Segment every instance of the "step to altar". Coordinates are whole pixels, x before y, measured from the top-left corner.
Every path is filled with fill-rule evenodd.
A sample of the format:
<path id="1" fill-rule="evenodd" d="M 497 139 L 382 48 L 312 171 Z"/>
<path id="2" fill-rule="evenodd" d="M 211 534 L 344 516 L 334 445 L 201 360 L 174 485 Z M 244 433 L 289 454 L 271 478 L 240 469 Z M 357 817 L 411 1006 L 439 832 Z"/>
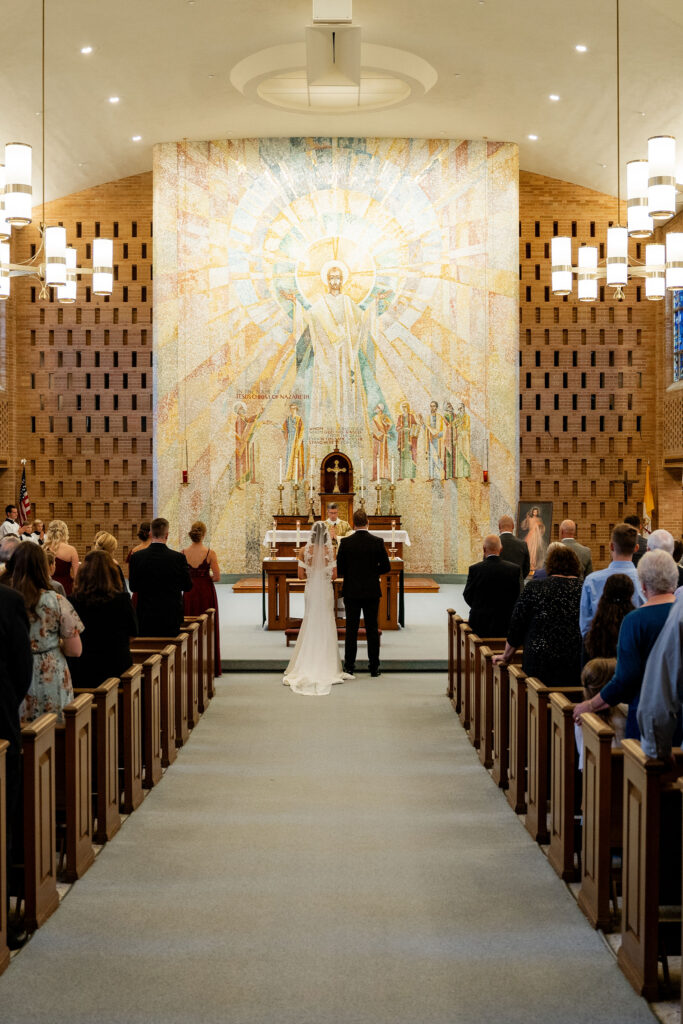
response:
<path id="1" fill-rule="evenodd" d="M 440 590 L 440 585 L 433 578 L 413 576 L 415 577 L 405 577 L 404 584 L 404 592 L 407 594 L 437 594 Z M 232 584 L 232 589 L 233 593 L 258 594 L 262 593 L 262 587 L 261 578 L 256 576 L 249 576 L 241 579 Z"/>

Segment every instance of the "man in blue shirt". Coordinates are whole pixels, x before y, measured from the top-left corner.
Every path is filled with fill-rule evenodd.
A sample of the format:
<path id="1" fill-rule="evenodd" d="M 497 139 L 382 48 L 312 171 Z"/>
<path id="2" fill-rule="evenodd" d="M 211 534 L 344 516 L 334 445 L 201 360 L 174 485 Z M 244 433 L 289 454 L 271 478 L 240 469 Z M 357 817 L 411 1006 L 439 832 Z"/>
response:
<path id="1" fill-rule="evenodd" d="M 633 556 L 637 543 L 638 536 L 637 531 L 633 526 L 626 524 L 617 524 L 611 533 L 610 548 L 612 560 L 609 566 L 586 576 L 583 586 L 580 607 L 580 634 L 585 638 L 593 619 L 607 579 L 612 574 L 621 573 L 631 577 L 634 585 L 633 605 L 637 608 L 645 602 L 638 580 L 637 570 L 633 563 Z"/>

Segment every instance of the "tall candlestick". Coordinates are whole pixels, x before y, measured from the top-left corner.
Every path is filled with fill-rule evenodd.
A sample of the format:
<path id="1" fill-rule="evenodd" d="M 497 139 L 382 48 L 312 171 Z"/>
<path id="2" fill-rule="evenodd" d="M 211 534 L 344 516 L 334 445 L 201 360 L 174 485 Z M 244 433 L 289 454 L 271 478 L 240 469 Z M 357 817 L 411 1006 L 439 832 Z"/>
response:
<path id="1" fill-rule="evenodd" d="M 376 467 L 377 481 L 379 482 L 381 478 L 380 475 L 380 459 L 379 454 L 377 458 Z"/>
<path id="2" fill-rule="evenodd" d="M 363 458 L 361 458 L 360 463 L 360 473 L 361 483 L 362 483 L 364 476 L 364 462 Z"/>
<path id="3" fill-rule="evenodd" d="M 300 522 L 301 521 L 297 520 L 296 525 L 296 547 L 298 548 L 300 545 Z"/>
<path id="4" fill-rule="evenodd" d="M 394 484 L 394 459 L 392 456 L 391 463 L 391 483 Z"/>
<path id="5" fill-rule="evenodd" d="M 391 539 L 392 547 L 396 546 L 395 545 L 395 522 L 396 521 L 392 520 Z"/>
<path id="6" fill-rule="evenodd" d="M 283 461 L 281 457 L 279 460 L 279 483 L 282 484 L 283 476 Z"/>

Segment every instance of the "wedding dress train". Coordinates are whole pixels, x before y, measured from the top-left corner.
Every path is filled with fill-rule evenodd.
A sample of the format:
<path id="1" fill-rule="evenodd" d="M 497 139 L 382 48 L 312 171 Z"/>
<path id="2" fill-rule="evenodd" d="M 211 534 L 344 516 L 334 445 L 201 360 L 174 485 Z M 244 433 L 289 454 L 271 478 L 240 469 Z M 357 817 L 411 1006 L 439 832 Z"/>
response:
<path id="1" fill-rule="evenodd" d="M 305 607 L 304 616 L 292 657 L 285 672 L 283 683 L 290 686 L 293 692 L 306 695 L 328 695 L 332 686 L 348 677 L 343 673 L 338 644 L 332 579 L 335 566 L 333 549 L 326 525 L 322 522 L 316 522 L 312 528 L 311 537 L 304 550 L 303 561 L 306 570 Z"/>

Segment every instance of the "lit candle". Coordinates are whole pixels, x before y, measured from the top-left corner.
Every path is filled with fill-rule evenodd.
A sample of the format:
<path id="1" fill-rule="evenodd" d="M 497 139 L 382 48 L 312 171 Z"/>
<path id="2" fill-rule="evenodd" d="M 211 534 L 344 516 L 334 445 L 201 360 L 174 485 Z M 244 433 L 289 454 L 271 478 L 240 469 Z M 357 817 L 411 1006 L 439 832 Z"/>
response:
<path id="1" fill-rule="evenodd" d="M 312 500 L 314 491 L 313 486 L 313 467 L 311 461 L 310 466 L 310 477 L 309 496 Z M 310 461 L 310 454 L 309 459 Z"/>
<path id="2" fill-rule="evenodd" d="M 395 520 L 392 520 L 391 540 L 392 548 L 396 547 L 395 546 Z"/>
<path id="3" fill-rule="evenodd" d="M 300 520 L 296 520 L 296 547 L 298 548 L 300 545 Z"/>
<path id="4" fill-rule="evenodd" d="M 391 463 L 391 480 L 392 486 L 394 483 L 394 459 L 392 456 Z"/>
<path id="5" fill-rule="evenodd" d="M 281 457 L 279 460 L 279 483 L 282 484 L 283 474 L 283 461 Z"/>
<path id="6" fill-rule="evenodd" d="M 379 454 L 377 458 L 376 468 L 377 480 L 379 484 L 381 478 L 380 475 L 380 461 Z"/>
<path id="7" fill-rule="evenodd" d="M 277 523 L 275 518 L 274 517 L 273 522 L 272 543 L 274 546 L 277 542 L 277 535 L 276 537 L 277 529 Z"/>

